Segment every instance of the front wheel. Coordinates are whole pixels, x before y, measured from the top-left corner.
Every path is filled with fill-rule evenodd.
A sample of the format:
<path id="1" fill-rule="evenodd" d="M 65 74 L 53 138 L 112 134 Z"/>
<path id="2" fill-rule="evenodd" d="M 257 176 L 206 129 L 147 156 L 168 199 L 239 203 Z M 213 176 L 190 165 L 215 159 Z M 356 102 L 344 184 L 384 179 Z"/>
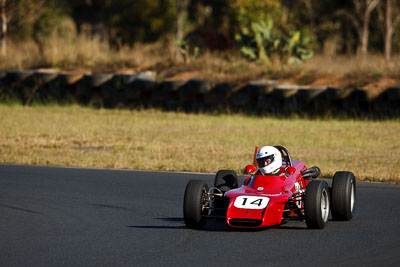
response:
<path id="1" fill-rule="evenodd" d="M 353 218 L 354 213 L 354 209 L 356 197 L 356 182 L 353 172 L 339 171 L 334 174 L 332 185 L 332 217 L 334 220 L 347 221 Z"/>
<path id="2" fill-rule="evenodd" d="M 205 216 L 207 215 L 209 210 L 208 187 L 204 181 L 200 180 L 192 180 L 187 184 L 184 196 L 184 203 L 183 208 L 184 222 L 188 228 L 196 229 L 201 228 L 204 224 L 206 220 Z"/>
<path id="3" fill-rule="evenodd" d="M 219 189 L 224 193 L 232 189 L 238 188 L 238 180 L 236 172 L 232 170 L 219 170 L 216 174 L 214 183 L 214 187 L 218 188 Z"/>
<path id="4" fill-rule="evenodd" d="M 325 181 L 317 180 L 313 180 L 307 186 L 305 195 L 304 204 L 305 219 L 308 228 L 319 229 L 323 229 L 326 225 L 328 220 L 330 209 L 329 189 L 327 184 Z"/>

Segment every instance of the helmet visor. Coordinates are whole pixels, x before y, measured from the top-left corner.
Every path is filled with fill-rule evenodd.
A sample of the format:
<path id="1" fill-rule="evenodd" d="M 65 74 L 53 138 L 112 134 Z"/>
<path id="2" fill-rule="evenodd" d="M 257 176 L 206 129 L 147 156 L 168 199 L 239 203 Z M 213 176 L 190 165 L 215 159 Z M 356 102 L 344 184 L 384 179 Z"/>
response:
<path id="1" fill-rule="evenodd" d="M 275 158 L 274 155 L 268 155 L 268 156 L 261 158 L 257 159 L 257 163 L 259 168 L 261 168 L 267 166 L 273 162 Z"/>

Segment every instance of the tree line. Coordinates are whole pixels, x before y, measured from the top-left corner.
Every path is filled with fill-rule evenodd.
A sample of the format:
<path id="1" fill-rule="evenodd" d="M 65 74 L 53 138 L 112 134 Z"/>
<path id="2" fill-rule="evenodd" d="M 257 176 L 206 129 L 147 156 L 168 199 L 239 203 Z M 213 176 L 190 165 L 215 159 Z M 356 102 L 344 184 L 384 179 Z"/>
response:
<path id="1" fill-rule="evenodd" d="M 0 0 L 1 22 L 0 40 L 2 54 L 6 53 L 8 40 L 17 41 L 32 39 L 39 44 L 54 31 L 62 31 L 61 25 L 66 21 L 72 23 L 78 32 L 87 31 L 87 33 L 107 41 L 116 47 L 122 44 L 133 44 L 137 42 L 152 42 L 165 38 L 174 39 L 177 44 L 185 44 L 211 50 L 230 50 L 238 47 L 238 34 L 249 33 L 250 38 L 254 38 L 253 47 L 256 53 L 264 50 L 256 47 L 267 43 L 272 47 L 282 35 L 288 43 L 298 32 L 307 48 L 319 53 L 337 54 L 337 53 L 366 55 L 370 52 L 384 53 L 387 60 L 391 59 L 392 53 L 400 51 L 400 1 L 396 0 L 156 0 L 152 1 L 140 0 Z M 261 41 L 256 39 L 267 38 L 266 30 L 271 31 L 275 39 Z M 261 35 L 251 31 L 264 23 Z"/>

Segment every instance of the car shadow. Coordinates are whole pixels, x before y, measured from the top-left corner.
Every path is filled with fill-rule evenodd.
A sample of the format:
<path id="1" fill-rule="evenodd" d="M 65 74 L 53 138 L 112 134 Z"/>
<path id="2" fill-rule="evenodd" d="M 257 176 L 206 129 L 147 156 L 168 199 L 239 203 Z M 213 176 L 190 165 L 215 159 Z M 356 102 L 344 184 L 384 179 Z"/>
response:
<path id="1" fill-rule="evenodd" d="M 277 229 L 288 230 L 305 230 L 308 229 L 304 226 L 297 226 L 293 223 L 289 223 L 284 225 L 279 225 L 270 227 L 260 228 L 234 228 L 229 226 L 225 221 L 221 221 L 212 219 L 206 221 L 205 225 L 199 229 L 190 229 L 196 231 L 219 232 L 256 232 L 273 230 Z M 176 229 L 188 230 L 184 222 L 184 217 L 161 217 L 152 219 L 165 222 L 173 223 L 173 225 L 135 225 L 127 226 L 128 228 L 145 229 L 167 229 L 178 230 Z"/>
<path id="2" fill-rule="evenodd" d="M 167 222 L 173 222 L 178 224 L 180 225 L 173 225 L 169 226 L 165 225 L 153 225 L 155 226 L 149 225 L 144 225 L 128 226 L 126 226 L 130 228 L 145 229 L 187 229 L 184 223 L 184 218 L 182 217 L 162 217 L 160 218 L 153 218 L 153 219 L 162 221 Z"/>
<path id="3" fill-rule="evenodd" d="M 185 224 L 184 222 L 184 218 L 182 217 L 161 217 L 157 218 L 152 218 L 155 220 L 172 223 L 176 225 L 138 225 L 126 226 L 130 228 L 143 229 L 188 229 Z M 224 221 L 208 220 L 207 220 L 204 226 L 200 229 L 193 229 L 191 230 L 206 231 L 234 231 L 237 229 L 234 229 L 228 226 Z"/>
<path id="4" fill-rule="evenodd" d="M 307 227 L 305 226 L 301 226 L 285 225 L 275 225 L 277 226 L 273 226 L 270 228 L 276 229 L 293 230 L 307 230 Z"/>
<path id="5" fill-rule="evenodd" d="M 188 229 L 184 226 L 140 226 L 134 225 L 136 226 L 127 226 L 128 228 L 145 229 Z"/>

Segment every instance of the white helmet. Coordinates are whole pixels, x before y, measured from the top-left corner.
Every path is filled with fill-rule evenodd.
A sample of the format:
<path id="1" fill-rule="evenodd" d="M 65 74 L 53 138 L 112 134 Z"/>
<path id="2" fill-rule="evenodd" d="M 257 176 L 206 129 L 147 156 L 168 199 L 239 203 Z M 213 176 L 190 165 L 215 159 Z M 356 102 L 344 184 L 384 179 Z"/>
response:
<path id="1" fill-rule="evenodd" d="M 278 149 L 272 146 L 265 146 L 260 148 L 256 156 L 258 167 L 260 171 L 263 175 L 276 173 L 282 165 L 282 158 L 281 154 Z"/>

